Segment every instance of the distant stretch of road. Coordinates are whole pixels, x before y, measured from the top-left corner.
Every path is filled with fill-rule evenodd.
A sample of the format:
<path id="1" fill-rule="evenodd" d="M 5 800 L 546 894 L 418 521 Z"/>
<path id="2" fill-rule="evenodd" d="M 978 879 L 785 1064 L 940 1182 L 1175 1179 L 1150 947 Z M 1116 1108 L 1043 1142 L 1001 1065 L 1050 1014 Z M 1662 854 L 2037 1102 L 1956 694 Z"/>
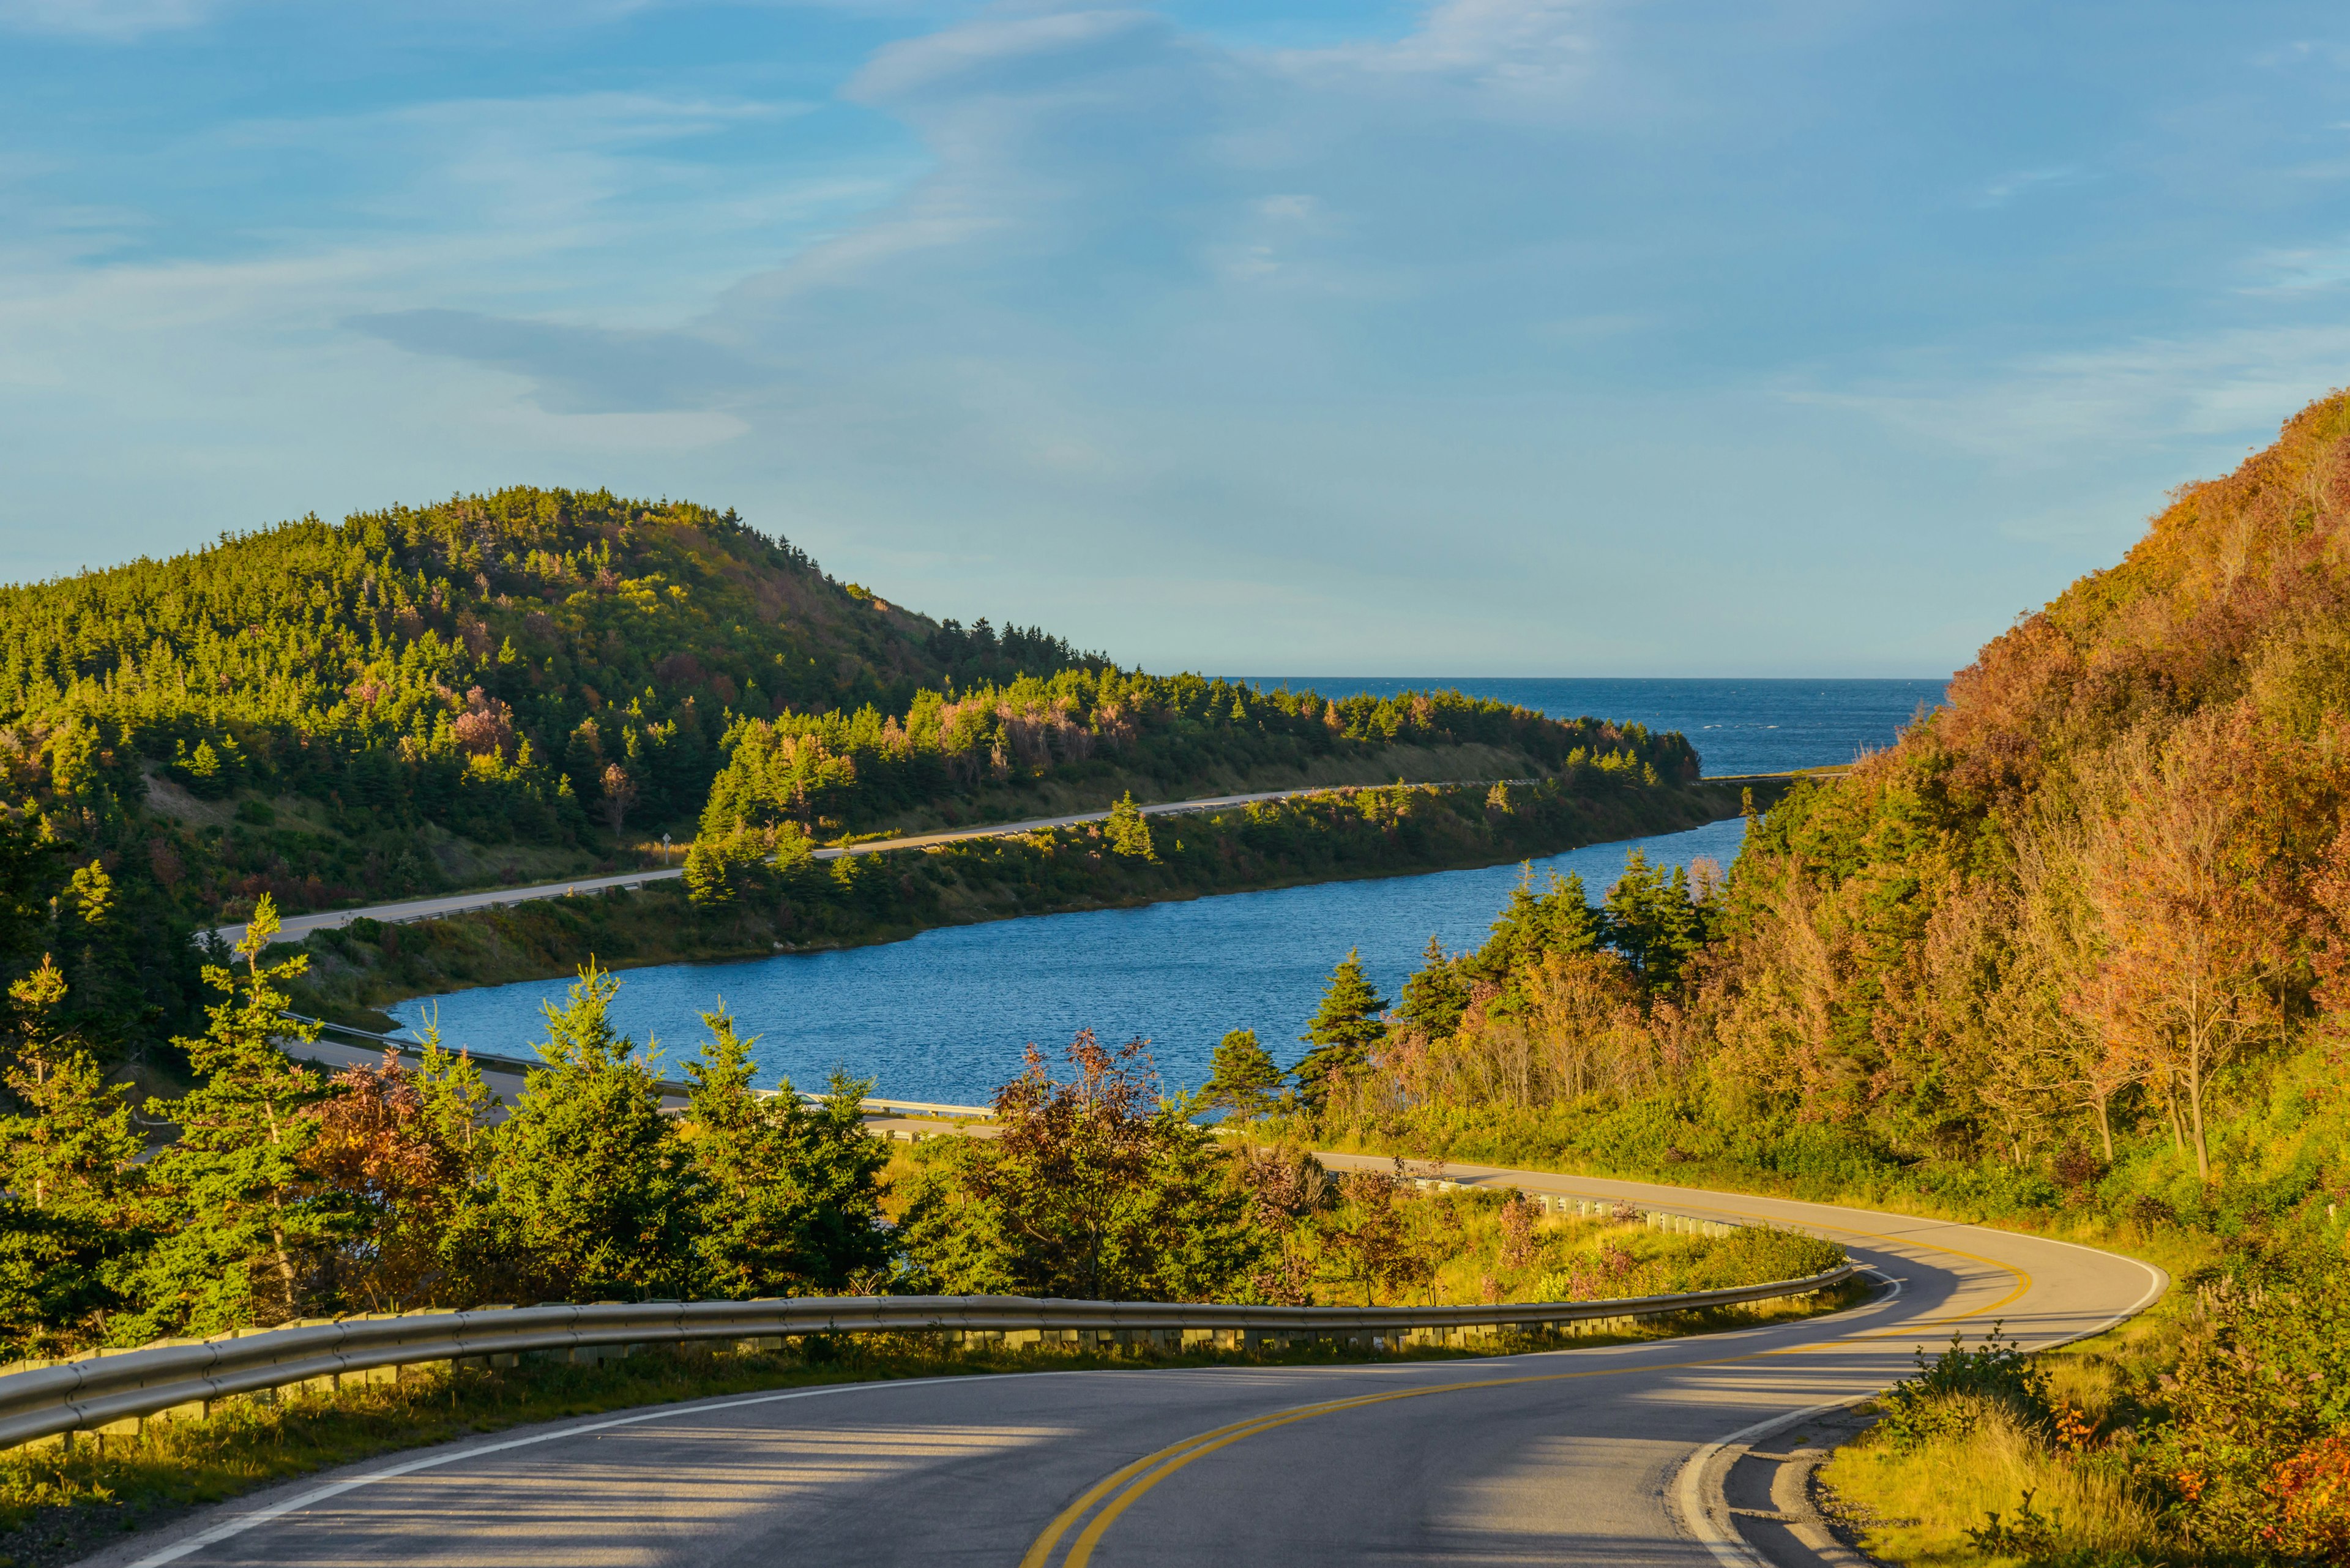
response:
<path id="1" fill-rule="evenodd" d="M 500 888 L 286 918 L 281 921 L 280 937 L 292 940 L 316 929 L 339 928 L 361 918 L 390 923 L 407 922 L 522 902 L 596 892 L 611 888 L 633 888 L 681 877 L 681 868 L 649 869 L 523 887 Z M 992 826 L 944 831 L 815 850 L 816 859 L 919 848 L 984 837 L 1010 836 L 1107 819 L 1112 813 L 1104 809 Z M 1222 795 L 1139 806 L 1146 815 L 1180 814 L 1379 785 L 1319 785 L 1290 790 Z M 232 945 L 243 940 L 246 927 L 238 923 L 214 929 L 217 935 Z"/>
<path id="2" fill-rule="evenodd" d="M 2028 1348 L 2094 1332 L 2148 1304 L 2167 1282 L 2150 1265 L 2048 1240 L 1935 1220 L 1741 1195 L 1452 1165 L 1449 1177 L 1811 1229 L 1835 1238 L 1891 1282 L 1871 1303 L 1833 1316 L 1692 1338 L 1453 1362 L 1074 1372 L 927 1379 L 755 1393 L 550 1423 L 368 1461 L 211 1509 L 88 1560 L 109 1568 L 290 1568 L 296 1564 L 548 1565 L 989 1564 L 1003 1568 L 1564 1564 L 1599 1568 L 1711 1568 L 1754 1562 L 1690 1462 L 1781 1417 L 1867 1396 L 1913 1370 L 1912 1352 L 2001 1324 Z"/>

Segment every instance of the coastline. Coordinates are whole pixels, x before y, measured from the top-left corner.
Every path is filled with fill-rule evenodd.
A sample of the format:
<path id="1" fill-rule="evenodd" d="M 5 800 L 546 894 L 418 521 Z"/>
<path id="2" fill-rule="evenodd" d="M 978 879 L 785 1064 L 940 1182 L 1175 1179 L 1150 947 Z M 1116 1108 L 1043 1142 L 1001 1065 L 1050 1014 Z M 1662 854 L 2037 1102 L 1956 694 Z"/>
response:
<path id="1" fill-rule="evenodd" d="M 349 929 L 312 931 L 298 947 L 312 957 L 312 972 L 297 989 L 296 1008 L 332 1022 L 386 1032 L 399 1026 L 381 1008 L 410 1000 L 573 974 L 591 955 L 605 969 L 627 970 L 863 948 L 906 940 L 926 930 L 1026 918 L 1192 901 L 1206 897 L 1489 867 L 1642 836 L 1687 830 L 1738 815 L 1749 788 L 1761 808 L 1794 782 L 1783 776 L 1566 798 L 1484 825 L 1482 836 L 1438 813 L 1426 813 L 1455 834 L 1409 834 L 1326 801 L 1270 812 L 1221 814 L 1157 827 L 1166 856 L 1139 866 L 1100 852 L 1097 825 L 858 858 L 898 875 L 859 878 L 882 888 L 867 919 L 834 919 L 819 929 L 793 898 L 712 912 L 694 908 L 677 881 L 466 912 L 363 934 Z M 1248 836 L 1273 832 L 1295 841 L 1250 862 L 1234 848 Z M 1417 798 L 1445 793 L 1431 786 L 1402 786 Z"/>

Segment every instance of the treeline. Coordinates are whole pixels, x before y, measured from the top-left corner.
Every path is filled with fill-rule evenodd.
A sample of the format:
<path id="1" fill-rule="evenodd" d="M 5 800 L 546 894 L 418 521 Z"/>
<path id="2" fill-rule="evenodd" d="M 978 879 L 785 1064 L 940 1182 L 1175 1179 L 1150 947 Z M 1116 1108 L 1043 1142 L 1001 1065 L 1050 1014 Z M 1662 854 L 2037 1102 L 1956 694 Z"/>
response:
<path id="1" fill-rule="evenodd" d="M 1741 795 L 1733 786 L 1702 784 L 1682 789 L 1555 784 L 1458 788 L 1415 784 L 1316 794 L 1204 813 L 1147 815 L 1122 805 L 1110 820 L 1016 836 L 971 839 L 920 850 L 816 859 L 795 830 L 697 843 L 688 854 L 685 885 L 520 904 L 401 927 L 361 921 L 305 939 L 315 967 L 300 987 L 300 1010 L 375 1028 L 367 1012 L 408 996 L 567 972 L 583 951 L 633 964 L 765 954 L 784 944 L 801 949 L 894 940 L 938 926 L 1326 880 L 1495 864 L 1605 840 L 1689 828 L 1735 811 Z"/>
<path id="2" fill-rule="evenodd" d="M 428 1038 L 421 1061 L 326 1074 L 287 1057 L 286 1003 L 307 956 L 269 957 L 276 914 L 265 903 L 231 966 L 209 966 L 209 1028 L 182 1042 L 202 1081 L 178 1099 L 138 1106 L 58 1019 L 68 982 L 48 961 L 13 985 L 0 1152 L 0 1355 L 42 1356 L 335 1314 L 542 1300 L 700 1299 L 880 1292 L 1025 1293 L 1106 1299 L 1284 1301 L 1419 1299 L 1441 1263 L 1588 1295 L 1630 1294 L 1662 1279 L 1766 1278 L 1813 1257 L 1779 1244 L 1648 1255 L 1618 1267 L 1615 1251 L 1537 1244 L 1531 1205 L 1503 1214 L 1493 1259 L 1466 1243 L 1458 1210 L 1429 1210 L 1406 1183 L 1376 1176 L 1331 1180 L 1302 1153 L 1224 1145 L 1195 1119 L 1204 1102 L 1161 1095 L 1140 1042 L 1112 1051 L 1080 1034 L 1060 1077 L 1039 1052 L 996 1099 L 998 1136 L 929 1145 L 901 1191 L 887 1189 L 888 1147 L 866 1133 L 859 1106 L 869 1085 L 837 1074 L 821 1103 L 755 1092 L 750 1048 L 723 1010 L 706 1014 L 682 1116 L 664 1116 L 655 1054 L 613 1029 L 608 1010 L 619 982 L 590 966 L 546 1021 L 536 1066 L 505 1116 L 472 1061 Z M 142 1127 L 169 1127 L 170 1138 L 151 1150 Z"/>
<path id="3" fill-rule="evenodd" d="M 823 1104 L 754 1094 L 748 1049 L 723 1012 L 709 1014 L 684 1116 L 664 1116 L 651 1055 L 612 1030 L 607 1012 L 617 982 L 590 969 L 548 1021 L 540 1065 L 504 1120 L 470 1059 L 429 1044 L 419 1067 L 354 1068 L 330 1076 L 288 1059 L 281 1043 L 302 1033 L 280 1015 L 305 960 L 262 957 L 276 919 L 265 904 L 234 968 L 209 966 L 204 979 L 219 994 L 204 1033 L 181 1042 L 202 1081 L 180 1098 L 131 1106 L 125 1086 L 107 1083 L 85 1044 L 56 1023 L 65 977 L 47 963 L 13 986 L 16 1020 L 4 1075 L 12 1114 L 0 1121 L 0 1334 L 15 1355 L 37 1355 L 338 1314 L 503 1301 L 750 1295 L 853 1290 L 888 1280 L 892 1266 L 876 1180 L 887 1156 L 862 1128 L 862 1084 L 837 1078 Z M 142 1127 L 172 1130 L 151 1158 Z"/>
<path id="4" fill-rule="evenodd" d="M 1727 880 L 1698 896 L 1690 929 L 1653 945 L 1559 903 L 1534 962 L 1431 958 L 1395 1014 L 1367 1029 L 1345 1075 L 1307 1098 L 1322 1136 L 1493 1161 L 1566 1161 L 1685 1180 L 1765 1181 L 1806 1195 L 1929 1203 L 1967 1214 L 2093 1226 L 2147 1245 L 2217 1249 L 2203 1314 L 2102 1429 L 2162 1552 L 2256 1553 L 2285 1538 L 2285 1501 L 2350 1444 L 2341 1364 L 2309 1352 L 2350 1293 L 2350 1106 L 2342 1096 L 2350 969 L 2350 587 L 2339 542 L 2350 522 L 2350 396 L 2334 395 L 2289 421 L 2279 442 L 2225 479 L 2182 490 L 2122 565 L 2088 577 L 1991 644 L 1952 684 L 1949 703 L 1837 782 L 1799 785 L 1752 826 Z M 2325 1394 L 2262 1412 L 2232 1440 L 2210 1423 L 2242 1382 L 2314 1378 Z"/>
<path id="5" fill-rule="evenodd" d="M 1330 701 L 1311 691 L 1270 690 L 1192 675 L 1162 678 L 1097 665 L 954 691 L 923 691 L 899 714 L 870 707 L 739 721 L 724 737 L 728 761 L 712 784 L 700 823 L 705 838 L 792 823 L 822 835 L 865 826 L 918 806 L 942 807 L 945 821 L 962 820 L 956 801 L 985 787 L 1048 778 L 1073 784 L 1123 777 L 1170 794 L 1203 779 L 1302 767 L 1331 756 L 1370 757 L 1395 746 L 1491 748 L 1546 776 L 1622 773 L 1650 784 L 1694 783 L 1700 759 L 1682 736 L 1586 718 L 1560 722 L 1520 707 L 1442 691 Z"/>
<path id="6" fill-rule="evenodd" d="M 815 859 L 809 837 L 791 821 L 697 838 L 685 861 L 685 879 L 693 906 L 709 917 L 746 912 L 788 940 L 848 940 L 879 928 L 935 924 L 956 909 L 999 914 L 1167 898 L 1452 865 L 1486 864 L 1630 833 L 1695 825 L 1718 814 L 1720 791 L 1649 789 L 1617 773 L 1595 772 L 1528 785 L 1452 786 L 1405 784 L 1299 795 L 1201 813 L 1146 815 L 1126 796 L 1105 821 L 952 843 L 920 852 Z"/>

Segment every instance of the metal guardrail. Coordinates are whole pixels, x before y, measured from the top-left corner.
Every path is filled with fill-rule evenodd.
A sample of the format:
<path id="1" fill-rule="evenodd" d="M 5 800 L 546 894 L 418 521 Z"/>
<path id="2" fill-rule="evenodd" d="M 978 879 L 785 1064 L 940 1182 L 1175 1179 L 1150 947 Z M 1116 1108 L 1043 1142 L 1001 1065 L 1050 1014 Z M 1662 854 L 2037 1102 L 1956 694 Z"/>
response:
<path id="1" fill-rule="evenodd" d="M 558 1304 L 359 1317 L 95 1355 L 0 1376 L 0 1448 L 165 1414 L 202 1417 L 215 1399 L 394 1369 L 478 1358 L 702 1341 L 754 1341 L 817 1334 L 893 1332 L 993 1337 L 1030 1334 L 1072 1343 L 1253 1345 L 1303 1338 L 1438 1342 L 1454 1331 L 1510 1326 L 1538 1333 L 1595 1320 L 1638 1319 L 1810 1293 L 1840 1283 L 1856 1271 L 1851 1263 L 1807 1278 L 1705 1292 L 1602 1301 L 1431 1307 L 1294 1307 L 1094 1302 L 1012 1297 L 887 1297 L 792 1298 L 739 1302 Z"/>

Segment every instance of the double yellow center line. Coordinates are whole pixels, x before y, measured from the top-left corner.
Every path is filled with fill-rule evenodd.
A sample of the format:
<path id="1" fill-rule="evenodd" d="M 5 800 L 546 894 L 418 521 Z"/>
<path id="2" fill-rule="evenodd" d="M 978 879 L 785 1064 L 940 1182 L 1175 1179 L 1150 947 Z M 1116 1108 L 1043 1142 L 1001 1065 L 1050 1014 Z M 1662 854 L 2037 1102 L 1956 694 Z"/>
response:
<path id="1" fill-rule="evenodd" d="M 1938 1324 L 1978 1316 L 2008 1305 L 2031 1288 L 2032 1276 L 2015 1266 L 1957 1249 L 1909 1239 L 1900 1240 L 1840 1226 L 1825 1226 L 1851 1235 L 1934 1251 L 1988 1265 L 2009 1273 L 2016 1282 L 2005 1295 L 1982 1306 L 1887 1331 L 1839 1336 L 1827 1340 L 1742 1355 L 1672 1363 L 1607 1367 L 1436 1385 L 1326 1401 L 1270 1413 L 1195 1435 L 1128 1464 L 1095 1483 L 1055 1517 L 1024 1554 L 1019 1568 L 1048 1568 L 1061 1540 L 1091 1512 L 1062 1561 L 1063 1568 L 1088 1568 L 1096 1547 L 1122 1513 L 1157 1484 L 1197 1459 L 1261 1433 L 1322 1416 L 1404 1399 L 1445 1393 L 1612 1376 L 1711 1366 L 1807 1351 L 1852 1340 L 1908 1335 Z"/>

